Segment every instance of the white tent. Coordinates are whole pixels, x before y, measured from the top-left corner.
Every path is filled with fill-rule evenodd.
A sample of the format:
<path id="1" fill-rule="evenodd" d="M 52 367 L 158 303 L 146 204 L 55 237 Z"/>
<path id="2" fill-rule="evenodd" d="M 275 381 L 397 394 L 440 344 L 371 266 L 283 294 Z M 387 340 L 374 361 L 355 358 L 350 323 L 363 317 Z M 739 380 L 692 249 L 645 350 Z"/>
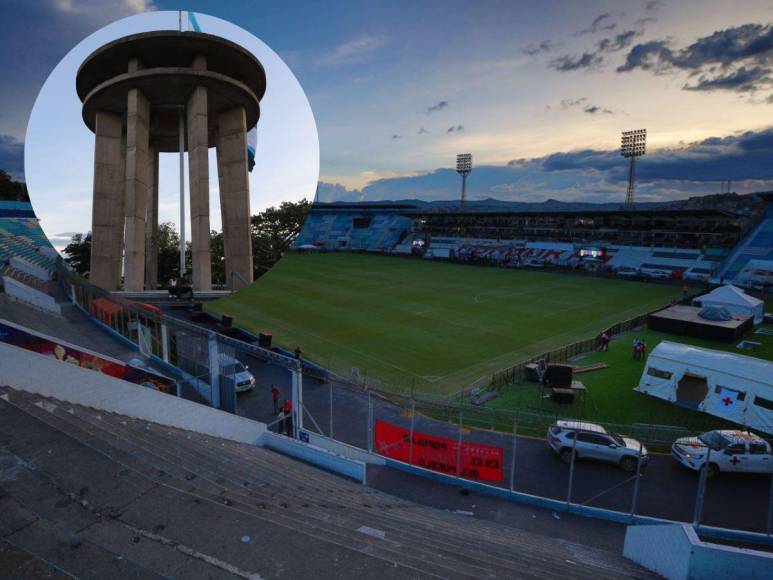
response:
<path id="1" fill-rule="evenodd" d="M 739 424 L 773 434 L 773 362 L 742 355 L 664 341 L 655 347 L 649 356 L 639 384 L 635 390 L 683 406 L 708 413 Z"/>
<path id="2" fill-rule="evenodd" d="M 747 294 L 740 289 L 732 285 L 726 285 L 716 288 L 711 292 L 694 299 L 693 304 L 699 306 L 717 306 L 727 308 L 732 314 L 749 315 L 753 316 L 755 325 L 763 322 L 764 310 L 764 302 L 754 297 Z"/>

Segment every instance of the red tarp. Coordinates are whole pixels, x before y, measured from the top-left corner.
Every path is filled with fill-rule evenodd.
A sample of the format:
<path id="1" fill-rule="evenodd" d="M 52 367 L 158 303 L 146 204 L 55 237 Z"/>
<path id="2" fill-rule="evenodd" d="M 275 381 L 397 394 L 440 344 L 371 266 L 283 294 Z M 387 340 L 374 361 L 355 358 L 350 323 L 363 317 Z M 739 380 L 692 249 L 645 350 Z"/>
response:
<path id="1" fill-rule="evenodd" d="M 456 475 L 457 459 L 457 441 L 421 433 L 413 432 L 413 451 L 412 464 L 417 466 L 451 475 Z M 461 476 L 468 479 L 500 482 L 503 478 L 503 449 L 498 447 L 462 442 L 461 451 Z M 375 451 L 383 456 L 408 463 L 410 456 L 410 430 L 377 419 L 375 431 Z"/>

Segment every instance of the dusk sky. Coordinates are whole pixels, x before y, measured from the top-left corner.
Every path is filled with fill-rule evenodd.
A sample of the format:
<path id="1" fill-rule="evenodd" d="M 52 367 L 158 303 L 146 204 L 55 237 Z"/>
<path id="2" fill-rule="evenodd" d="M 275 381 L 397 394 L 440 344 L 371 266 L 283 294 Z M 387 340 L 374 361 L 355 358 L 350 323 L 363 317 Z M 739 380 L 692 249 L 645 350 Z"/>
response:
<path id="1" fill-rule="evenodd" d="M 627 165 L 617 152 L 620 130 L 647 128 L 649 154 L 640 162 L 639 200 L 663 200 L 717 192 L 720 180 L 731 179 L 734 191 L 747 192 L 773 188 L 773 1 L 559 1 L 525 2 L 507 1 L 367 2 L 339 1 L 289 2 L 121 0 L 5 0 L 0 31 L 2 67 L 5 76 L 0 102 L 0 166 L 19 176 L 24 171 L 21 157 L 28 116 L 43 81 L 64 55 L 82 39 L 113 20 L 145 10 L 191 10 L 227 19 L 257 36 L 283 58 L 306 91 L 318 126 L 320 147 L 320 199 L 448 199 L 458 196 L 459 181 L 452 169 L 456 153 L 472 152 L 475 166 L 469 181 L 469 197 L 537 201 L 549 199 L 596 201 L 623 200 Z"/>

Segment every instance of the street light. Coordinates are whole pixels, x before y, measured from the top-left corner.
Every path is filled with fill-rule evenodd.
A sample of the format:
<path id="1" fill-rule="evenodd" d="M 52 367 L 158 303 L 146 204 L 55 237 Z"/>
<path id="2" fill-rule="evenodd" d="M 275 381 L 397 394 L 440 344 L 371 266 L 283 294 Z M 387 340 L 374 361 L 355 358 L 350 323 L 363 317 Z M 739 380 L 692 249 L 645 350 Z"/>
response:
<path id="1" fill-rule="evenodd" d="M 466 181 L 467 177 L 472 170 L 472 155 L 468 153 L 464 154 L 457 154 L 456 171 L 462 178 L 461 206 L 463 206 L 466 201 Z"/>
<path id="2" fill-rule="evenodd" d="M 621 155 L 625 158 L 629 158 L 630 162 L 627 193 L 626 196 L 626 205 L 631 205 L 634 201 L 634 182 L 635 162 L 636 158 L 646 153 L 646 129 L 639 129 L 641 130 L 623 131 L 621 139 Z"/>

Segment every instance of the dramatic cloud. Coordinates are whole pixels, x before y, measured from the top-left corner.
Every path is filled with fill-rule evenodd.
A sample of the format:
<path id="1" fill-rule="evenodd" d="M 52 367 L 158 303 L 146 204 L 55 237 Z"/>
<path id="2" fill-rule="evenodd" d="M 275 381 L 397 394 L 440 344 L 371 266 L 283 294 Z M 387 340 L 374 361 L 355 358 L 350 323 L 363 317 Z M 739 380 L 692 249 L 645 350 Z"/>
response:
<path id="1" fill-rule="evenodd" d="M 550 63 L 550 67 L 560 72 L 566 72 L 584 69 L 600 68 L 604 61 L 604 53 L 613 53 L 629 47 L 632 43 L 634 38 L 643 33 L 639 30 L 627 30 L 610 37 L 603 38 L 596 43 L 594 48 L 584 52 L 580 55 L 563 55 L 554 59 Z"/>
<path id="2" fill-rule="evenodd" d="M 608 13 L 603 13 L 595 18 L 592 22 L 589 28 L 580 31 L 575 35 L 579 36 L 589 34 L 593 34 L 602 31 L 611 31 L 616 27 L 616 23 L 611 22 L 612 14 Z"/>
<path id="3" fill-rule="evenodd" d="M 550 67 L 560 72 L 567 72 L 598 67 L 603 62 L 603 58 L 598 54 L 594 52 L 586 52 L 578 56 L 576 55 L 564 55 L 557 58 L 550 62 Z"/>
<path id="4" fill-rule="evenodd" d="M 712 77 L 705 75 L 701 75 L 695 84 L 686 83 L 683 88 L 686 90 L 701 91 L 709 91 L 717 89 L 733 90 L 741 92 L 754 90 L 762 86 L 768 85 L 770 80 L 770 70 L 760 67 L 749 68 L 741 67 L 735 71 L 724 75 L 719 75 Z"/>
<path id="5" fill-rule="evenodd" d="M 448 102 L 444 100 L 434 105 L 431 106 L 426 109 L 426 114 L 430 114 L 444 110 L 448 107 Z"/>
<path id="6" fill-rule="evenodd" d="M 386 37 L 382 36 L 376 36 L 365 34 L 341 44 L 328 53 L 324 55 L 319 59 L 319 63 L 324 66 L 333 67 L 359 63 L 367 59 L 369 55 L 386 44 Z"/>
<path id="7" fill-rule="evenodd" d="M 773 25 L 747 24 L 738 27 L 717 31 L 681 49 L 673 49 L 668 41 L 656 40 L 636 45 L 630 50 L 623 65 L 617 68 L 618 73 L 640 69 L 660 74 L 677 70 L 687 71 L 692 75 L 700 75 L 697 85 L 686 84 L 684 88 L 688 90 L 721 90 L 750 91 L 770 86 L 773 63 Z"/>
<path id="8" fill-rule="evenodd" d="M 584 106 L 583 111 L 588 114 L 613 114 L 612 110 L 594 105 L 589 105 L 585 107 Z"/>
<path id="9" fill-rule="evenodd" d="M 637 166 L 637 198 L 642 201 L 661 201 L 719 192 L 719 181 L 732 179 L 735 191 L 746 192 L 773 189 L 773 165 L 769 161 L 773 154 L 773 127 L 760 131 L 707 139 L 678 148 L 652 151 L 642 158 Z M 567 201 L 619 202 L 624 199 L 628 165 L 617 150 L 584 150 L 556 153 L 533 159 L 516 159 L 504 166 L 480 165 L 474 168 L 468 182 L 470 199 L 494 198 L 511 201 L 541 201 L 552 198 Z M 376 179 L 360 190 L 350 190 L 336 184 L 320 184 L 320 199 L 324 201 L 343 200 L 455 199 L 458 191 L 458 177 L 452 168 L 444 168 L 417 175 Z"/>
<path id="10" fill-rule="evenodd" d="M 458 125 L 449 127 L 447 131 L 447 133 L 458 132 L 462 132 L 464 129 L 463 125 L 459 124 Z"/>
<path id="11" fill-rule="evenodd" d="M 649 0 L 645 7 L 645 12 L 657 12 L 661 8 L 665 6 L 665 2 L 658 0 Z"/>
<path id="12" fill-rule="evenodd" d="M 575 99 L 569 99 L 569 98 L 561 100 L 561 107 L 565 109 L 578 106 L 588 101 L 586 97 L 583 97 Z"/>
<path id="13" fill-rule="evenodd" d="M 96 11 L 109 11 L 113 18 L 118 19 L 122 17 L 147 11 L 156 10 L 152 0 L 54 0 L 53 4 L 56 9 L 64 13 L 73 14 L 85 14 L 92 15 Z"/>
<path id="14" fill-rule="evenodd" d="M 397 140 L 402 138 L 402 136 L 398 134 L 393 134 L 391 137 L 392 140 Z"/>
<path id="15" fill-rule="evenodd" d="M 0 169 L 4 170 L 17 180 L 22 180 L 24 171 L 23 163 L 24 149 L 23 143 L 9 135 L 0 135 Z"/>
<path id="16" fill-rule="evenodd" d="M 603 39 L 597 43 L 597 52 L 606 52 L 604 51 L 614 52 L 628 48 L 632 43 L 635 37 L 641 34 L 641 31 L 635 30 L 627 30 L 612 37 Z"/>
<path id="17" fill-rule="evenodd" d="M 426 134 L 430 132 L 423 127 L 421 127 L 417 132 L 417 134 L 421 135 L 422 134 Z"/>
<path id="18" fill-rule="evenodd" d="M 551 51 L 556 45 L 555 41 L 548 39 L 546 39 L 538 44 L 531 44 L 527 46 L 521 51 L 528 56 L 535 56 L 541 53 L 545 53 Z"/>

